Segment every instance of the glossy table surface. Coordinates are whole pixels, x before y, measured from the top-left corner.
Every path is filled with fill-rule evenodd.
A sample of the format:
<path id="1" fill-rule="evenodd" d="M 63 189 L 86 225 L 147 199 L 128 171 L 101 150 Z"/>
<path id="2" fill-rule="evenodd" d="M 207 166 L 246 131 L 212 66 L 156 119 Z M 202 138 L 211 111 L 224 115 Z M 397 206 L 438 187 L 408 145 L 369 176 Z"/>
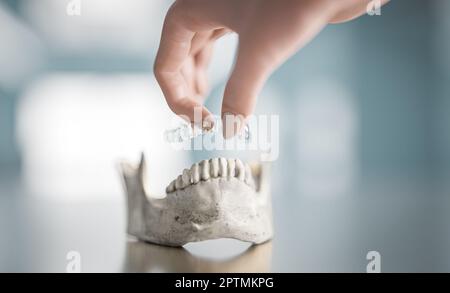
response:
<path id="1" fill-rule="evenodd" d="M 0 199 L 0 272 L 65 272 L 69 262 L 67 258 L 70 251 L 79 252 L 82 272 L 365 272 L 368 261 L 365 257 L 370 250 L 378 251 L 381 256 L 381 271 L 386 272 L 407 272 L 450 271 L 450 240 L 449 217 L 450 201 L 448 189 L 442 188 L 423 180 L 399 180 L 363 181 L 348 194 L 317 198 L 302 194 L 291 194 L 275 189 L 273 193 L 275 237 L 271 242 L 256 246 L 234 240 L 225 239 L 189 244 L 182 248 L 169 248 L 136 241 L 125 234 L 125 211 L 124 200 L 96 201 L 71 203 L 33 197 L 12 188 L 2 187 Z"/>

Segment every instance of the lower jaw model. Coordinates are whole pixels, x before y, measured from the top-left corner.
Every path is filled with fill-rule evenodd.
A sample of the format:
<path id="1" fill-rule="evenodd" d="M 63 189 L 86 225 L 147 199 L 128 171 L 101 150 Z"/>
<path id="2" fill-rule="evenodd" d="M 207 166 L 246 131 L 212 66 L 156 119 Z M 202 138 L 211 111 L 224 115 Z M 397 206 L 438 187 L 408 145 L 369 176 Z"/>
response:
<path id="1" fill-rule="evenodd" d="M 213 158 L 193 164 L 190 169 L 186 169 L 166 187 L 166 196 L 162 198 L 157 198 L 149 196 L 146 191 L 145 174 L 146 164 L 143 154 L 139 165 L 135 166 L 125 162 L 121 164 L 122 173 L 127 194 L 128 216 L 127 232 L 140 240 L 162 245 L 173 246 L 181 246 L 187 243 L 220 238 L 232 238 L 256 244 L 262 243 L 271 239 L 273 235 L 272 214 L 270 191 L 269 166 L 262 163 L 250 165 L 238 159 Z"/>

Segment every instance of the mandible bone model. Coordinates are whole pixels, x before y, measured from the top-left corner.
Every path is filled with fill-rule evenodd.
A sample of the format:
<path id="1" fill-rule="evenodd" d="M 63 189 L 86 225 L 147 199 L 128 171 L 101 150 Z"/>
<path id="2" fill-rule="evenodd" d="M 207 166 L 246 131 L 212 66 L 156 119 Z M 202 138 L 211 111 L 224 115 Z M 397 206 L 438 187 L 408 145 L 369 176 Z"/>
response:
<path id="1" fill-rule="evenodd" d="M 127 194 L 127 204 L 128 216 L 127 233 L 141 240 L 157 244 L 171 246 L 181 246 L 187 243 L 220 238 L 232 238 L 257 244 L 262 243 L 273 237 L 272 213 L 270 191 L 269 166 L 264 163 L 257 163 L 251 166 L 238 159 L 215 158 L 196 163 L 189 169 L 185 169 L 179 177 L 171 182 L 166 189 L 166 196 L 162 198 L 153 197 L 147 194 L 145 178 L 146 165 L 143 153 L 140 163 L 136 166 L 125 162 L 121 164 L 122 173 Z"/>

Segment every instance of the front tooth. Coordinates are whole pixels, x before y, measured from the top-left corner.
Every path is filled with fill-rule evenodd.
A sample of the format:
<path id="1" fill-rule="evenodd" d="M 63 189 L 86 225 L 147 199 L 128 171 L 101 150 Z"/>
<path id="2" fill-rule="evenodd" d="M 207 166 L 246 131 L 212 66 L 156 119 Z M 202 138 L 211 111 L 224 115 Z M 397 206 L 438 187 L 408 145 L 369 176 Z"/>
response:
<path id="1" fill-rule="evenodd" d="M 175 183 L 175 188 L 178 190 L 183 188 L 182 175 L 179 175 L 176 180 Z"/>
<path id="2" fill-rule="evenodd" d="M 200 180 L 199 165 L 196 163 L 191 166 L 191 182 L 194 184 L 198 183 Z"/>
<path id="3" fill-rule="evenodd" d="M 246 183 L 251 186 L 254 186 L 253 178 L 250 166 L 247 164 L 245 164 L 245 183 Z"/>
<path id="4" fill-rule="evenodd" d="M 201 180 L 208 180 L 210 178 L 209 165 L 208 161 L 204 160 L 202 161 L 201 161 L 199 165 L 200 167 L 200 174 Z"/>
<path id="5" fill-rule="evenodd" d="M 229 178 L 230 176 L 230 178 L 235 176 L 235 160 L 233 159 L 229 159 L 227 160 L 228 164 L 227 169 L 228 173 L 227 174 Z"/>
<path id="6" fill-rule="evenodd" d="M 190 174 L 190 170 L 188 169 L 184 169 L 183 172 L 182 176 L 182 180 L 183 188 L 184 188 L 190 185 L 191 184 L 190 177 L 191 177 Z"/>
<path id="7" fill-rule="evenodd" d="M 245 175 L 245 169 L 243 164 L 241 160 L 237 159 L 236 160 L 236 166 L 235 170 L 236 174 L 235 175 L 239 180 L 244 181 Z"/>
<path id="8" fill-rule="evenodd" d="M 219 158 L 219 176 L 222 177 L 226 177 L 227 175 L 227 160 L 224 158 Z"/>
<path id="9" fill-rule="evenodd" d="M 217 178 L 219 174 L 219 163 L 218 158 L 213 158 L 209 160 L 210 162 L 210 173 L 212 178 Z"/>
<path id="10" fill-rule="evenodd" d="M 169 193 L 175 191 L 175 184 L 176 180 L 174 180 L 167 186 L 166 191 L 166 193 Z"/>

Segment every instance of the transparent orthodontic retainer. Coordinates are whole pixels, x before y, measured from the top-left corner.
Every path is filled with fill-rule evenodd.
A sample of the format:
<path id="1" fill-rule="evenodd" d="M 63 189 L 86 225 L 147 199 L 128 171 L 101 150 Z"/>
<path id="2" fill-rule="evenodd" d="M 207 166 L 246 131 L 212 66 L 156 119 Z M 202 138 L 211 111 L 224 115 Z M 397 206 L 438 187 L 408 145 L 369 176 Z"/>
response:
<path id="1" fill-rule="evenodd" d="M 166 130 L 164 133 L 164 140 L 169 143 L 181 143 L 192 139 L 201 135 L 222 135 L 223 125 L 222 120 L 218 118 L 214 118 L 214 123 L 212 129 L 203 129 L 196 125 L 192 125 L 188 123 L 181 123 L 178 127 Z M 243 131 L 236 135 L 236 138 L 247 143 L 251 143 L 251 133 L 249 125 L 245 124 Z"/>

